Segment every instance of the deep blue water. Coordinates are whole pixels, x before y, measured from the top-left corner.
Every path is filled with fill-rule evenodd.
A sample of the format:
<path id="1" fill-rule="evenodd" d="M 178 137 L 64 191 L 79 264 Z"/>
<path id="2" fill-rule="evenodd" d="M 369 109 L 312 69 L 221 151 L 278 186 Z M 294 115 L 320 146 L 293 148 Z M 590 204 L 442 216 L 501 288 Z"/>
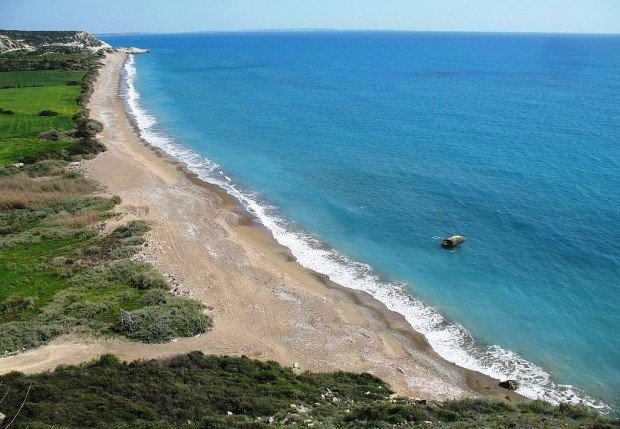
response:
<path id="1" fill-rule="evenodd" d="M 140 106 L 157 119 L 150 136 L 165 136 L 220 165 L 209 173 L 212 164 L 194 162 L 194 167 L 232 186 L 259 204 L 278 228 L 276 235 L 306 262 L 349 286 L 370 289 L 408 315 L 414 327 L 426 333 L 434 347 L 452 361 L 490 373 L 517 376 L 527 385 L 523 393 L 553 398 L 554 392 L 572 394 L 558 384 L 576 385 L 588 395 L 616 405 L 620 399 L 620 36 L 346 32 L 268 33 L 104 36 L 112 45 L 148 47 L 153 53 L 135 58 Z M 464 234 L 469 240 L 455 252 L 441 250 L 437 237 Z M 439 311 L 443 319 L 417 301 L 408 303 L 397 293 L 399 287 Z M 508 350 L 537 366 L 530 368 Z"/>

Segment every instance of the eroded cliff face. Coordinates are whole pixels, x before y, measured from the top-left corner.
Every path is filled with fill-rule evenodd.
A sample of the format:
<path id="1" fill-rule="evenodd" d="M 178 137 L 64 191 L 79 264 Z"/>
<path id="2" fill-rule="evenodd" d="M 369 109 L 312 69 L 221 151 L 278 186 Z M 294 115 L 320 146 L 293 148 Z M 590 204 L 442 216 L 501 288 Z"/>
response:
<path id="1" fill-rule="evenodd" d="M 30 51 L 34 50 L 34 48 L 20 40 L 15 40 L 5 35 L 0 34 L 0 53 L 8 52 L 18 50 L 23 50 Z"/>
<path id="2" fill-rule="evenodd" d="M 0 53 L 20 50 L 27 51 L 43 50 L 66 47 L 83 50 L 98 51 L 104 49 L 111 49 L 110 45 L 102 41 L 88 32 L 80 31 L 32 31 L 10 30 L 0 30 Z"/>

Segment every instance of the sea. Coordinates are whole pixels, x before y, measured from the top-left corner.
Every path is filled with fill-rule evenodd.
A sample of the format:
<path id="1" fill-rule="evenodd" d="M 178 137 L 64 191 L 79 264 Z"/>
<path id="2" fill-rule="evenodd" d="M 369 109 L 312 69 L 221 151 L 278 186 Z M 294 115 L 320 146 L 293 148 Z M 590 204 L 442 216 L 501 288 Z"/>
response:
<path id="1" fill-rule="evenodd" d="M 520 394 L 549 401 L 583 403 L 605 412 L 617 410 L 620 403 L 620 36 L 604 35 L 312 31 L 261 31 L 221 33 L 101 35 L 114 46 L 135 46 L 151 50 L 150 54 L 133 56 L 126 62 L 120 91 L 145 140 L 186 162 L 203 179 L 221 186 L 237 198 L 305 266 L 322 273 L 346 287 L 366 291 L 400 314 L 447 360 L 499 379 L 518 379 Z M 456 249 L 441 249 L 442 238 L 457 234 L 468 240 Z"/>

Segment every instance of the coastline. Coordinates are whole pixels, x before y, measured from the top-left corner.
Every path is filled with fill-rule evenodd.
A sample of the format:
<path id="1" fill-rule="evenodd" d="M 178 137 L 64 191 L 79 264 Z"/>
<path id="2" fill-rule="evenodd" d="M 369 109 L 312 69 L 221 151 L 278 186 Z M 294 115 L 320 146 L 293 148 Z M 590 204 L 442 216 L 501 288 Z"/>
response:
<path id="1" fill-rule="evenodd" d="M 105 123 L 101 139 L 108 148 L 107 152 L 84 164 L 86 174 L 106 187 L 105 194 L 120 196 L 123 201 L 116 219 L 108 223 L 107 228 L 114 227 L 114 221 L 140 219 L 149 220 L 153 229 L 148 235 L 149 245 L 140 256 L 179 282 L 179 293 L 189 295 L 209 306 L 215 325 L 214 330 L 199 337 L 179 340 L 166 344 L 144 345 L 115 340 L 87 340 L 77 337 L 63 337 L 42 348 L 0 360 L 0 374 L 14 370 L 33 372 L 50 369 L 61 363 L 78 363 L 105 353 L 113 353 L 126 360 L 156 358 L 196 350 L 214 354 L 245 355 L 256 358 L 275 360 L 290 368 L 296 361 L 302 370 L 368 372 L 385 380 L 399 394 L 439 400 L 484 395 L 522 399 L 518 394 L 497 387 L 497 380 L 448 362 L 435 353 L 423 336 L 412 329 L 403 316 L 390 310 L 366 293 L 337 285 L 327 278 L 298 264 L 288 249 L 277 243 L 266 229 L 257 225 L 234 198 L 217 186 L 202 181 L 180 162 L 142 140 L 131 123 L 122 99 L 118 95 L 122 67 L 126 58 L 125 52 L 107 56 L 89 105 L 92 117 Z"/>

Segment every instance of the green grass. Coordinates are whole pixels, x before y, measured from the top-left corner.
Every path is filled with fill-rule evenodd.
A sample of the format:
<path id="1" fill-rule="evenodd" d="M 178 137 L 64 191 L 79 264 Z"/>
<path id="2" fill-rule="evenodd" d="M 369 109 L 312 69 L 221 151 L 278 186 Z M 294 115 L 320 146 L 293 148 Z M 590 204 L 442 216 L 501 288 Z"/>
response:
<path id="1" fill-rule="evenodd" d="M 47 70 L 33 70 L 31 71 L 20 71 L 0 72 L 0 89 L 7 87 L 49 86 L 52 85 L 65 85 L 69 82 L 76 81 L 80 81 L 84 76 L 86 72 L 82 71 Z"/>
<path id="2" fill-rule="evenodd" d="M 12 110 L 17 114 L 28 115 L 37 115 L 42 111 L 48 109 L 53 110 L 62 115 L 70 117 L 82 109 L 75 101 L 82 91 L 80 86 L 57 85 L 50 86 L 14 88 L 4 89 L 0 90 L 0 107 Z"/>
<path id="3" fill-rule="evenodd" d="M 15 296 L 35 298 L 36 305 L 34 310 L 45 306 L 58 291 L 69 286 L 68 281 L 59 274 L 57 267 L 52 263 L 53 259 L 74 253 L 76 245 L 83 244 L 86 240 L 80 237 L 69 237 L 1 250 L 0 256 L 0 278 L 2 278 L 2 287 L 0 291 L 0 303 L 5 302 Z M 9 314 L 0 312 L 0 321 L 6 321 L 31 316 L 34 312 L 28 311 L 23 314 Z"/>
<path id="4" fill-rule="evenodd" d="M 422 403 L 404 398 L 390 399 L 390 387 L 371 375 L 340 372 L 330 373 L 296 373 L 273 362 L 262 362 L 244 357 L 206 356 L 198 352 L 166 359 L 123 363 L 110 354 L 80 366 L 60 366 L 53 372 L 30 375 L 13 373 L 0 377 L 0 396 L 7 394 L 1 410 L 11 420 L 23 402 L 23 407 L 11 428 L 51 429 L 84 428 L 302 428 L 460 428 L 601 428 L 618 427 L 618 422 L 581 407 L 567 406 L 556 407 L 540 402 L 527 402 L 514 405 L 506 402 L 473 399 L 456 401 Z"/>
<path id="5" fill-rule="evenodd" d="M 5 138 L 0 141 L 0 165 L 6 165 L 15 163 L 26 157 L 35 155 L 38 153 L 45 151 L 56 151 L 66 149 L 75 144 L 75 142 L 67 141 L 44 141 L 40 139 L 31 137 L 32 138 Z"/>
<path id="6" fill-rule="evenodd" d="M 75 128 L 75 124 L 70 117 L 66 116 L 44 117 L 36 115 L 24 115 L 16 114 L 11 116 L 5 115 L 0 115 L 0 148 L 3 144 L 3 138 L 36 137 L 42 132 L 54 129 L 61 131 L 66 131 Z"/>
<path id="7" fill-rule="evenodd" d="M 72 117 L 82 109 L 76 100 L 84 89 L 79 85 L 66 85 L 70 81 L 80 81 L 87 72 L 81 71 L 47 70 L 36 71 L 18 71 L 0 72 L 0 88 L 7 86 L 13 86 L 9 89 L 0 89 L 0 108 L 13 111 L 12 115 L 0 114 L 0 165 L 8 165 L 36 155 L 42 152 L 53 152 L 58 154 L 60 150 L 70 148 L 74 143 L 69 141 L 40 140 L 37 135 L 50 130 L 67 131 L 77 128 Z M 43 110 L 50 110 L 58 112 L 58 116 L 39 116 Z"/>
<path id="8" fill-rule="evenodd" d="M 75 100 L 82 90 L 80 86 L 53 86 L 14 88 L 0 90 L 0 108 L 11 110 L 16 113 L 12 115 L 0 115 L 0 153 L 3 158 L 15 160 L 17 155 L 12 155 L 11 150 L 21 151 L 24 147 L 4 139 L 29 138 L 36 138 L 41 132 L 56 129 L 60 131 L 66 131 L 76 127 L 71 117 L 82 109 Z M 39 116 L 40 112 L 47 109 L 59 112 L 59 116 Z M 30 145 L 30 149 L 38 145 L 41 149 L 48 143 L 37 139 L 37 145 Z M 30 156 L 33 151 L 29 151 Z"/>

